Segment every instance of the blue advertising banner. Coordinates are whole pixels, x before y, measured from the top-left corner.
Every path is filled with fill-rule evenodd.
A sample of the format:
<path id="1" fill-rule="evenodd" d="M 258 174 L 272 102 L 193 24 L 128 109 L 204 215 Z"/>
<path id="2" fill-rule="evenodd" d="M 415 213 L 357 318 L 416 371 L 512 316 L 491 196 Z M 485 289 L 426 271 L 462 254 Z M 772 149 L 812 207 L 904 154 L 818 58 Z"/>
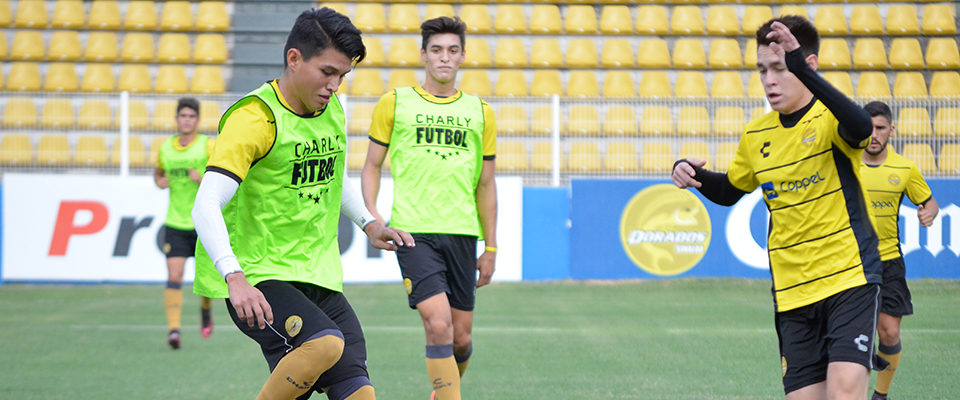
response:
<path id="1" fill-rule="evenodd" d="M 733 207 L 718 206 L 705 198 L 697 191 L 677 189 L 669 180 L 610 180 L 576 179 L 571 181 L 571 209 L 570 266 L 572 279 L 611 279 L 689 277 L 732 277 L 769 278 L 766 244 L 768 213 L 759 190 L 744 197 Z M 960 279 L 960 209 L 953 200 L 960 198 L 960 180 L 930 179 L 928 183 L 940 206 L 940 212 L 930 228 L 921 228 L 916 213 L 916 207 L 905 198 L 900 210 L 900 227 L 901 247 L 905 257 L 908 278 L 935 278 Z"/>

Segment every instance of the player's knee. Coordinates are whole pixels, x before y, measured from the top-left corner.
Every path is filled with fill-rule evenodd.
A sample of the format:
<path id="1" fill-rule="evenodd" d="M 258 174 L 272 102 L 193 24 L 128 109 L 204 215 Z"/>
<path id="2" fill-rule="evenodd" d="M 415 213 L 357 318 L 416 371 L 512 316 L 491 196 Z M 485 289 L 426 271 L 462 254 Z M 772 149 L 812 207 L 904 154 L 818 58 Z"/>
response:
<path id="1" fill-rule="evenodd" d="M 302 352 L 307 359 L 316 360 L 308 366 L 315 372 L 317 376 L 333 366 L 339 360 L 343 353 L 344 345 L 342 334 L 339 330 L 329 329 L 320 332 L 313 338 L 307 340 L 296 349 Z"/>
<path id="2" fill-rule="evenodd" d="M 325 390 L 329 400 L 375 400 L 375 391 L 368 377 L 364 376 L 357 376 L 334 384 Z"/>
<path id="3" fill-rule="evenodd" d="M 895 345 L 900 339 L 900 328 L 894 324 L 886 324 L 888 325 L 878 326 L 878 335 L 881 343 L 888 345 Z"/>
<path id="4" fill-rule="evenodd" d="M 470 348 L 472 344 L 472 334 L 469 332 L 455 332 L 454 339 L 454 352 L 459 354 L 466 353 Z"/>
<path id="5" fill-rule="evenodd" d="M 434 316 L 428 319 L 425 324 L 427 330 L 427 334 L 434 337 L 453 337 L 453 328 L 452 321 L 446 318 Z"/>

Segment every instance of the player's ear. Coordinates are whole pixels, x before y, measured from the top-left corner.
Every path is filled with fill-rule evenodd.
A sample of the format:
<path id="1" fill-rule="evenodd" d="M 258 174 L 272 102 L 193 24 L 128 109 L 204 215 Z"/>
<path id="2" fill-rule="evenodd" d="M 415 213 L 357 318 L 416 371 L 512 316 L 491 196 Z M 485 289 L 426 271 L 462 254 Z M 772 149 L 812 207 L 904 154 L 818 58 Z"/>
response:
<path id="1" fill-rule="evenodd" d="M 811 54 L 807 56 L 805 60 L 808 65 L 812 70 L 817 71 L 819 62 L 817 54 Z"/>
<path id="2" fill-rule="evenodd" d="M 292 48 L 287 51 L 286 57 L 287 61 L 287 65 L 291 70 L 295 70 L 299 65 L 302 60 L 302 55 L 299 49 Z"/>
<path id="3" fill-rule="evenodd" d="M 426 50 L 422 48 L 421 49 L 420 54 L 421 60 L 425 65 L 427 60 L 426 54 Z"/>

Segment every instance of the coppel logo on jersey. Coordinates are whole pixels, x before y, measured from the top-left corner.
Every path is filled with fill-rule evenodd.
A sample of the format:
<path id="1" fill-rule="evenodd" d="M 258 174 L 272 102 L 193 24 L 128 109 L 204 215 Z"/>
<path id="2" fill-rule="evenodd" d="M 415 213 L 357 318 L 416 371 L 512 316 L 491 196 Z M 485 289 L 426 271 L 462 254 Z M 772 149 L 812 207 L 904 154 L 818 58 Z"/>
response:
<path id="1" fill-rule="evenodd" d="M 814 175 L 797 180 L 789 181 L 783 181 L 776 185 L 772 182 L 766 182 L 761 184 L 761 188 L 767 200 L 771 200 L 780 196 L 777 192 L 784 192 L 803 191 L 817 184 L 826 181 L 817 171 Z"/>

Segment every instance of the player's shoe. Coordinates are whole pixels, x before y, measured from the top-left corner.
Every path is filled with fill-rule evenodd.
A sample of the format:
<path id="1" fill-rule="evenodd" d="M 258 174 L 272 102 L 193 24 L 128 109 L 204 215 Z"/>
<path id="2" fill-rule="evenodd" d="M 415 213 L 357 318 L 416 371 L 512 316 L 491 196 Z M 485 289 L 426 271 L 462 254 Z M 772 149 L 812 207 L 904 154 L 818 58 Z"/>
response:
<path id="1" fill-rule="evenodd" d="M 180 342 L 181 336 L 179 330 L 171 330 L 168 336 L 168 340 L 167 341 L 170 346 L 175 350 L 179 349 L 181 344 Z"/>
<path id="2" fill-rule="evenodd" d="M 202 322 L 201 332 L 201 336 L 205 339 L 211 337 L 213 330 L 213 325 L 211 311 L 209 310 L 201 310 Z"/>
<path id="3" fill-rule="evenodd" d="M 435 400 L 436 393 L 435 389 L 434 392 L 433 390 L 430 396 L 430 400 Z"/>
<path id="4" fill-rule="evenodd" d="M 871 397 L 871 400 L 888 400 L 888 399 L 887 395 L 882 395 L 878 393 L 875 391 Z"/>

